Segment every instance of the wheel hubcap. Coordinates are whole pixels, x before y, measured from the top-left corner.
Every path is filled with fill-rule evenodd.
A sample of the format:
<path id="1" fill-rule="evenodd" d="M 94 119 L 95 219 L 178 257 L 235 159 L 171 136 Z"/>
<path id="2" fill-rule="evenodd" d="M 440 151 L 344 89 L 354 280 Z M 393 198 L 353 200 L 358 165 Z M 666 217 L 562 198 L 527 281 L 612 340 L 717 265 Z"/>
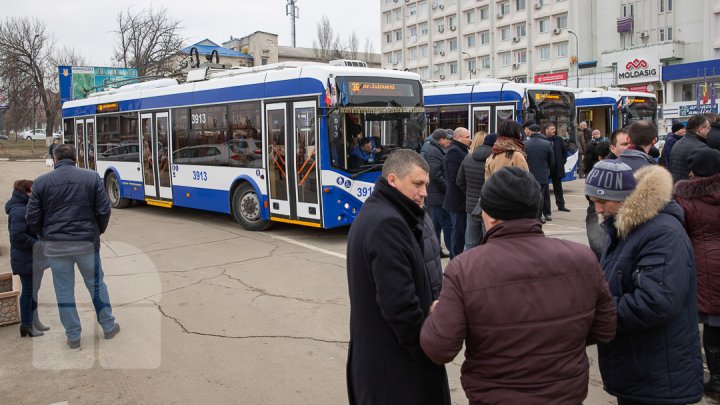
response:
<path id="1" fill-rule="evenodd" d="M 116 180 L 111 178 L 109 182 L 110 183 L 108 188 L 109 192 L 109 196 L 112 202 L 114 203 L 118 202 L 119 190 L 117 182 Z"/>
<path id="2" fill-rule="evenodd" d="M 257 221 L 260 216 L 259 202 L 257 196 L 253 192 L 249 192 L 244 194 L 241 198 L 240 203 L 241 213 L 244 218 L 250 221 Z"/>

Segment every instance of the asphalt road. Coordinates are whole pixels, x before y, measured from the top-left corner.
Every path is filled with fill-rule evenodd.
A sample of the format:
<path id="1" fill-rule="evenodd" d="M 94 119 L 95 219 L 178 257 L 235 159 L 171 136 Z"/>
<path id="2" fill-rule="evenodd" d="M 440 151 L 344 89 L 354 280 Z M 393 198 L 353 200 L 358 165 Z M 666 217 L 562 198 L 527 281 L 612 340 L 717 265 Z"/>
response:
<path id="1" fill-rule="evenodd" d="M 0 326 L 0 402 L 41 404 L 136 403 L 347 404 L 345 381 L 349 312 L 345 263 L 346 228 L 326 231 L 280 224 L 263 233 L 244 232 L 229 216 L 178 208 L 168 209 L 139 205 L 124 210 L 114 210 L 108 232 L 103 236 L 101 253 L 113 309 L 122 330 L 113 340 L 103 340 L 88 295 L 78 275 L 75 291 L 84 328 L 81 351 L 68 350 L 57 314 L 50 271 L 46 272 L 40 294 L 40 318 L 52 329 L 43 336 L 31 339 L 19 337 L 18 325 Z M 566 185 L 566 202 L 572 213 L 554 213 L 554 220 L 543 228 L 548 235 L 586 244 L 584 221 L 586 205 L 580 180 Z M 33 178 L 49 170 L 42 162 L 0 162 L 0 197 L 9 198 L 14 179 Z M 587 404 L 615 404 L 614 399 L 603 392 L 594 347 L 587 349 L 592 364 Z M 453 403 L 467 404 L 459 380 L 462 353 L 448 368 Z M 0 272 L 9 271 L 9 246 L 5 215 L 0 218 Z"/>

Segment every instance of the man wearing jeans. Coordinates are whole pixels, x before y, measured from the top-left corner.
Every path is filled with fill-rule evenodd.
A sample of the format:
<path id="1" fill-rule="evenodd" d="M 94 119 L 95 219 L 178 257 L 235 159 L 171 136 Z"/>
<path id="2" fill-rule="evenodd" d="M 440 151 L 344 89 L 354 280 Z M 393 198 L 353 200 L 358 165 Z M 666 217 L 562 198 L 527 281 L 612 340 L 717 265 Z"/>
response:
<path id="1" fill-rule="evenodd" d="M 99 254 L 100 236 L 108 226 L 111 209 L 102 181 L 96 172 L 76 167 L 76 149 L 71 145 L 57 145 L 54 151 L 54 171 L 41 176 L 34 182 L 27 210 L 26 219 L 30 227 L 37 232 L 44 244 L 44 252 L 50 263 L 61 322 L 65 328 L 68 346 L 72 349 L 80 348 L 81 325 L 74 298 L 75 270 L 76 264 L 92 299 L 98 321 L 103 330 L 106 339 L 112 339 L 120 329 L 113 316 L 107 287 L 105 283 Z"/>

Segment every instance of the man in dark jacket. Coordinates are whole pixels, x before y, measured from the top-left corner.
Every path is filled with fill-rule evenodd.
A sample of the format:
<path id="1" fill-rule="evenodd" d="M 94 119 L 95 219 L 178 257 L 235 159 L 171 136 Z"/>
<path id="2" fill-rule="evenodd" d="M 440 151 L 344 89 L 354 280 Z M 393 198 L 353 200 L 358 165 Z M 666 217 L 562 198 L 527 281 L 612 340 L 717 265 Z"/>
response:
<path id="1" fill-rule="evenodd" d="M 652 146 L 654 141 L 657 137 L 657 130 L 653 121 L 639 121 L 630 125 L 628 129 L 628 133 L 630 141 L 630 145 L 618 156 L 617 160 L 626 164 L 636 171 L 644 166 L 656 164 L 655 160 L 648 154 Z"/>
<path id="2" fill-rule="evenodd" d="M 429 167 L 430 182 L 427 189 L 427 194 L 426 203 L 427 209 L 432 219 L 438 242 L 441 245 L 441 231 L 442 231 L 447 249 L 451 250 L 452 221 L 448 212 L 443 208 L 443 204 L 446 192 L 446 183 L 443 165 L 447 149 L 450 145 L 452 141 L 452 136 L 448 136 L 444 129 L 438 129 L 433 132 L 432 137 L 426 148 L 421 152 L 422 156 L 426 161 Z M 448 257 L 449 255 L 441 251 L 441 257 Z"/>
<path id="3" fill-rule="evenodd" d="M 80 347 L 81 326 L 75 302 L 74 292 L 75 268 L 76 264 L 90 293 L 98 321 L 107 340 L 113 337 L 120 331 L 113 315 L 99 254 L 100 236 L 108 226 L 111 208 L 101 179 L 96 172 L 75 167 L 76 151 L 72 145 L 57 145 L 54 151 L 55 163 L 54 171 L 36 178 L 27 208 L 26 218 L 29 226 L 41 236 L 44 252 L 50 263 L 61 322 L 65 328 L 68 346 L 74 349 Z"/>
<path id="4" fill-rule="evenodd" d="M 485 136 L 482 144 L 477 146 L 463 161 L 457 176 L 457 184 L 460 189 L 466 196 L 466 223 L 465 244 L 464 251 L 471 249 L 479 244 L 484 233 L 481 220 L 473 217 L 472 214 L 478 203 L 482 187 L 485 181 L 485 168 L 486 160 L 492 155 L 492 148 L 497 138 L 496 134 L 489 134 Z"/>
<path id="5" fill-rule="evenodd" d="M 589 368 L 585 345 L 597 342 L 608 342 L 614 337 L 616 320 L 614 305 L 602 272 L 592 251 L 578 243 L 545 237 L 536 215 L 541 203 L 539 186 L 531 174 L 517 167 L 504 167 L 490 177 L 484 185 L 480 202 L 483 220 L 488 231 L 481 245 L 452 261 L 446 269 L 440 298 L 423 325 L 420 340 L 423 349 L 432 360 L 439 364 L 453 361 L 465 342 L 466 350 L 461 379 L 466 394 L 472 404 L 580 404 L 587 395 Z"/>
<path id="6" fill-rule="evenodd" d="M 469 131 L 465 128 L 459 127 L 454 132 L 452 144 L 450 146 L 443 162 L 447 190 L 443 204 L 443 208 L 449 212 L 452 222 L 451 247 L 449 247 L 451 258 L 463 252 L 465 243 L 466 222 L 467 216 L 465 208 L 465 195 L 460 189 L 457 184 L 457 175 L 464 159 L 468 155 L 469 147 L 471 141 Z"/>
<path id="7" fill-rule="evenodd" d="M 715 149 L 720 150 L 720 115 L 716 114 L 705 114 L 705 115 L 709 122 L 711 127 L 707 135 L 707 145 L 711 148 Z"/>
<path id="8" fill-rule="evenodd" d="M 541 210 L 538 211 L 538 217 L 543 222 L 552 220 L 551 213 L 551 206 L 549 190 L 549 180 L 551 168 L 555 165 L 554 158 L 553 147 L 550 141 L 546 140 L 544 136 L 539 133 L 540 127 L 534 123 L 528 127 L 531 134 L 525 142 L 525 150 L 527 157 L 527 161 L 530 173 L 534 176 L 541 188 L 541 193 L 543 197 Z M 544 219 L 540 218 L 542 213 Z"/>
<path id="9" fill-rule="evenodd" d="M 685 404 L 698 402 L 703 397 L 703 375 L 697 314 L 695 265 L 691 243 L 683 227 L 683 211 L 672 199 L 672 178 L 666 169 L 656 165 L 648 165 L 633 173 L 630 167 L 621 162 L 604 160 L 596 164 L 586 178 L 585 193 L 595 204 L 597 213 L 604 217 L 603 226 L 607 233 L 602 255 L 601 263 L 617 308 L 617 334 L 610 343 L 598 345 L 599 365 L 605 390 L 618 398 L 618 404 Z"/>
<path id="10" fill-rule="evenodd" d="M 669 170 L 671 170 L 672 164 L 671 155 L 672 153 L 672 149 L 676 143 L 678 141 L 684 136 L 685 132 L 685 125 L 679 122 L 672 123 L 671 132 L 666 136 L 661 155 L 660 163 L 664 166 Z"/>
<path id="11" fill-rule="evenodd" d="M 417 153 L 407 150 L 398 150 L 389 156 L 373 192 L 364 204 L 349 231 L 347 249 L 347 267 L 350 303 L 350 339 L 347 368 L 347 385 L 350 404 L 450 404 L 450 398 L 445 368 L 434 364 L 426 357 L 419 345 L 420 329 L 433 301 L 432 278 L 428 273 L 423 254 L 423 223 L 425 216 L 423 205 L 429 180 L 427 163 Z"/>
<path id="12" fill-rule="evenodd" d="M 554 157 L 554 164 L 550 169 L 550 176 L 552 181 L 553 189 L 557 207 L 559 211 L 570 212 L 570 210 L 565 207 L 565 202 L 563 192 L 562 180 L 565 175 L 565 165 L 567 161 L 567 148 L 563 139 L 556 135 L 556 126 L 552 123 L 548 123 L 543 126 L 544 134 L 551 143 L 552 145 Z"/>
<path id="13" fill-rule="evenodd" d="M 587 121 L 581 121 L 578 125 L 577 139 L 578 162 L 582 162 L 584 160 L 584 156 L 587 145 L 590 143 L 592 136 L 592 130 L 588 126 Z M 578 164 L 578 178 L 584 178 L 585 174 L 582 167 L 582 164 Z"/>
<path id="14" fill-rule="evenodd" d="M 676 142 L 673 148 L 672 156 L 671 160 L 672 164 L 670 171 L 674 182 L 689 179 L 690 173 L 688 159 L 691 152 L 697 149 L 704 148 L 708 148 L 706 139 L 711 127 L 706 117 L 702 114 L 698 114 L 693 116 L 687 121 L 686 132 L 682 139 Z"/>

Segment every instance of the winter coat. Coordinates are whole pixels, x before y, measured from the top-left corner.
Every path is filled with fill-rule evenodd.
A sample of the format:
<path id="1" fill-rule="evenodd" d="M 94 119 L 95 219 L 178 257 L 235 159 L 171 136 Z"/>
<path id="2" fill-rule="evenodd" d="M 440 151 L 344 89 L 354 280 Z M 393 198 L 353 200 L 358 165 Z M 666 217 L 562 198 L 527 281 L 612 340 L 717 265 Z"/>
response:
<path id="1" fill-rule="evenodd" d="M 446 154 L 446 150 L 435 140 L 431 140 L 428 144 L 428 148 L 421 153 L 428 164 L 429 168 L 430 183 L 427 188 L 427 196 L 425 201 L 427 205 L 442 205 L 446 194 L 446 183 L 443 164 Z"/>
<path id="2" fill-rule="evenodd" d="M 554 155 L 550 141 L 542 139 L 540 135 L 533 133 L 525 142 L 525 151 L 527 155 L 527 164 L 530 172 L 541 185 L 549 184 L 550 168 L 554 166 Z"/>
<path id="3" fill-rule="evenodd" d="M 670 171 L 672 167 L 672 150 L 674 146 L 682 137 L 682 136 L 676 134 L 671 132 L 666 137 L 661 156 L 661 161 L 665 167 Z"/>
<path id="4" fill-rule="evenodd" d="M 349 231 L 347 249 L 347 268 L 350 302 L 350 338 L 346 376 L 350 404 L 450 404 L 450 396 L 445 368 L 432 363 L 422 351 L 419 342 L 420 329 L 433 301 L 432 282 L 428 274 L 422 249 L 425 215 L 422 209 L 381 178 L 375 185 L 374 191 L 364 204 Z"/>
<path id="5" fill-rule="evenodd" d="M 707 135 L 707 145 L 713 149 L 720 150 L 720 123 L 716 122 L 710 122 L 711 128 Z"/>
<path id="6" fill-rule="evenodd" d="M 688 180 L 690 171 L 688 159 L 691 151 L 701 148 L 707 148 L 706 140 L 705 139 L 690 131 L 686 131 L 685 135 L 679 140 L 675 144 L 672 150 L 672 155 L 671 160 L 672 164 L 670 169 L 674 183 L 680 180 Z"/>
<path id="7" fill-rule="evenodd" d="M 554 178 L 563 178 L 565 175 L 565 165 L 567 161 L 567 147 L 563 138 L 557 135 L 548 138 L 552 145 L 554 156 L 555 165 L 551 167 L 550 176 Z"/>
<path id="8" fill-rule="evenodd" d="M 459 188 L 466 195 L 465 204 L 466 213 L 472 213 L 479 200 L 481 191 L 485 181 L 485 166 L 487 158 L 492 154 L 492 147 L 485 145 L 479 145 L 472 154 L 468 154 L 463 161 L 457 177 L 457 184 Z"/>
<path id="9" fill-rule="evenodd" d="M 602 272 L 592 251 L 578 243 L 544 236 L 540 221 L 523 219 L 504 222 L 487 231 L 482 244 L 454 258 L 445 270 L 442 292 L 438 303 L 423 325 L 420 340 L 423 349 L 432 360 L 440 364 L 452 361 L 465 344 L 465 356 L 461 370 L 461 383 L 471 404 L 580 404 L 587 395 L 589 372 L 586 345 L 596 341 L 609 342 L 614 335 L 616 322 L 614 305 Z"/>
<path id="10" fill-rule="evenodd" d="M 426 268 L 430 281 L 433 300 L 438 299 L 441 290 L 443 273 L 441 259 L 441 248 L 434 229 L 434 225 L 429 214 L 425 214 L 423 225 L 423 255 Z"/>
<path id="11" fill-rule="evenodd" d="M 601 264 L 617 307 L 617 335 L 610 343 L 598 345 L 599 364 L 605 390 L 612 395 L 628 400 L 654 404 L 681 404 L 698 402 L 703 397 L 703 374 L 697 312 L 695 266 L 691 242 L 682 226 L 683 216 L 682 209 L 672 199 L 672 178 L 665 168 L 653 165 L 641 169 L 635 173 L 637 187 L 626 199 L 616 215 L 605 220 L 602 224 L 608 235 L 605 240 Z"/>
<path id="12" fill-rule="evenodd" d="M 635 172 L 641 168 L 648 165 L 653 165 L 657 163 L 652 157 L 640 150 L 634 149 L 627 149 L 621 153 L 621 154 L 616 160 L 620 162 L 624 163 L 631 167 L 632 171 Z"/>
<path id="13" fill-rule="evenodd" d="M 525 154 L 521 148 L 511 141 L 498 139 L 495 144 L 495 147 L 499 147 L 506 151 L 505 152 L 494 154 L 487 158 L 485 168 L 485 180 L 489 179 L 491 175 L 506 166 L 513 166 L 518 167 L 526 171 L 529 171 L 528 165 Z M 512 155 L 508 158 L 508 152 L 512 150 Z"/>
<path id="14" fill-rule="evenodd" d="M 12 273 L 18 275 L 30 275 L 33 271 L 33 257 L 34 247 L 38 242 L 37 234 L 29 228 L 25 219 L 26 207 L 29 200 L 29 196 L 17 191 L 13 191 L 12 195 L 5 205 L 5 211 L 8 216 L 8 227 L 10 243 L 10 261 Z"/>
<path id="15" fill-rule="evenodd" d="M 27 207 L 26 220 L 31 229 L 38 234 L 43 241 L 44 253 L 49 257 L 91 253 L 100 249 L 100 234 L 104 233 L 109 223 L 111 208 L 102 180 L 95 171 L 79 168 L 70 160 L 66 159 L 56 163 L 53 171 L 40 176 L 35 180 Z"/>
<path id="16" fill-rule="evenodd" d="M 720 174 L 708 177 L 697 177 L 690 180 L 681 181 L 675 184 L 674 196 L 678 204 L 683 208 L 685 216 L 685 228 L 692 242 L 696 266 L 698 291 L 697 292 L 698 309 L 700 313 L 710 315 L 720 315 Z"/>
<path id="17" fill-rule="evenodd" d="M 420 153 L 424 155 L 430 146 L 430 142 L 433 140 L 432 135 L 432 133 L 425 138 L 421 147 L 421 149 Z"/>
<path id="18" fill-rule="evenodd" d="M 453 139 L 451 146 L 448 149 L 447 153 L 443 162 L 443 166 L 447 188 L 443 204 L 443 208 L 449 212 L 465 212 L 466 195 L 460 189 L 457 184 L 457 175 L 464 159 L 468 154 L 469 147 Z"/>

